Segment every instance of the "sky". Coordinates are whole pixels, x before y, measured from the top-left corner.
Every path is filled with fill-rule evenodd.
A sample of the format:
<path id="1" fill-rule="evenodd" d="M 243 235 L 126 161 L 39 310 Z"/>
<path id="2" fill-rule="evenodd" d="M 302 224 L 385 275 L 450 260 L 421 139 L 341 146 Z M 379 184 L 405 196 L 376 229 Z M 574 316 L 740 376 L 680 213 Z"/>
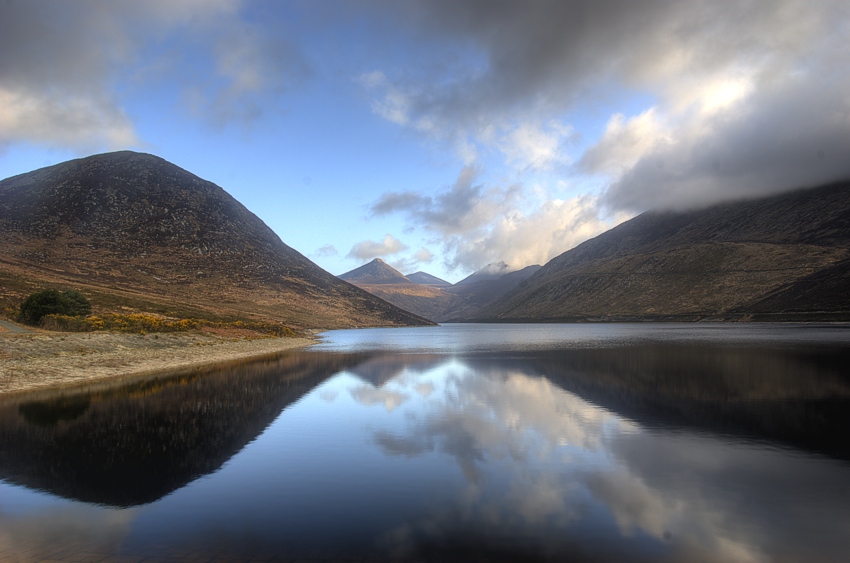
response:
<path id="1" fill-rule="evenodd" d="M 0 0 L 0 179 L 98 152 L 128 149 L 154 154 L 222 187 L 270 226 L 285 242 L 333 274 L 342 274 L 378 256 L 405 273 L 422 270 L 453 282 L 490 263 L 504 261 L 513 269 L 543 263 L 641 212 L 653 209 L 688 209 L 728 200 L 761 196 L 850 178 L 850 4 L 843 0 L 794 1 L 468 0 L 145 0 Z"/>

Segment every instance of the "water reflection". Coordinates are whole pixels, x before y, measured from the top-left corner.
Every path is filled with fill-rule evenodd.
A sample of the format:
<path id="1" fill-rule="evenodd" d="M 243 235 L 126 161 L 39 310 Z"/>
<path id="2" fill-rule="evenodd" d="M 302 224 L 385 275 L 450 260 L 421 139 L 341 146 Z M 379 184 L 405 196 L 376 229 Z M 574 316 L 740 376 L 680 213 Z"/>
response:
<path id="1" fill-rule="evenodd" d="M 34 397 L 13 398 L 0 402 L 0 479 L 56 494 L 67 498 L 114 506 L 130 506 L 152 502 L 201 476 L 213 472 L 255 438 L 287 407 L 339 370 L 361 359 L 350 355 L 327 356 L 293 353 L 278 359 L 160 379 L 94 392 L 37 393 Z"/>
<path id="2" fill-rule="evenodd" d="M 583 560 L 635 560 L 659 558 L 680 561 L 840 560 L 850 547 L 850 476 L 847 465 L 799 455 L 766 442 L 761 446 L 708 433 L 684 432 L 677 419 L 709 430 L 717 422 L 716 410 L 726 403 L 742 415 L 721 425 L 728 431 L 736 419 L 745 423 L 737 432 L 768 440 L 778 436 L 768 421 L 799 409 L 765 408 L 763 402 L 803 401 L 807 415 L 801 423 L 783 422 L 796 440 L 844 454 L 843 425 L 826 437 L 819 433 L 829 424 L 834 409 L 817 410 L 826 395 L 847 409 L 850 388 L 837 370 L 812 371 L 807 356 L 773 350 L 734 350 L 730 354 L 718 349 L 661 350 L 651 347 L 612 351 L 576 351 L 524 358 L 471 358 L 434 366 L 447 385 L 422 416 L 409 416 L 404 432 L 376 430 L 373 440 L 389 456 L 415 457 L 434 451 L 453 459 L 466 479 L 463 489 L 440 497 L 429 513 L 417 522 L 406 522 L 384 536 L 388 549 L 399 555 L 452 553 L 508 544 L 515 555 L 546 559 L 573 556 Z M 614 404 L 635 405 L 632 421 L 566 390 L 572 386 Z M 704 410 L 676 418 L 694 401 L 705 401 Z M 661 393 L 646 405 L 648 379 Z M 659 419 L 652 408 L 662 406 L 673 415 Z M 643 413 L 650 413 L 651 428 L 643 424 Z M 804 424 L 811 417 L 818 425 Z"/>
<path id="3" fill-rule="evenodd" d="M 850 426 L 850 347 L 837 342 L 813 346 L 798 338 L 783 344 L 771 340 L 745 346 L 706 341 L 636 341 L 625 345 L 560 347 L 556 349 L 477 347 L 466 353 L 371 352 L 364 354 L 309 352 L 292 354 L 277 361 L 98 393 L 19 399 L 0 403 L 0 478 L 75 500 L 71 502 L 0 484 L 0 552 L 25 536 L 53 544 L 73 535 L 102 553 L 148 557 L 282 557 L 462 560 L 701 561 L 838 561 L 850 550 L 850 455 L 844 433 Z M 144 504 L 130 509 L 103 508 L 75 501 L 120 507 Z"/>

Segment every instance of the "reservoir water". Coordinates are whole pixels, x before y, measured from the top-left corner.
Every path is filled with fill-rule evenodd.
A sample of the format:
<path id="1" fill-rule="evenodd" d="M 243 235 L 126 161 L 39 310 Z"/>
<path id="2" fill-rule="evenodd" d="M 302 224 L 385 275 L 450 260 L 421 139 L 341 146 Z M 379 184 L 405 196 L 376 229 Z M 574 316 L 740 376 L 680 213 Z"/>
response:
<path id="1" fill-rule="evenodd" d="M 0 398 L 0 560 L 135 561 L 151 560 L 578 561 L 847 561 L 850 551 L 850 327 L 833 325 L 654 324 L 452 325 L 425 328 L 330 331 L 318 345 L 272 359 L 128 383 Z"/>

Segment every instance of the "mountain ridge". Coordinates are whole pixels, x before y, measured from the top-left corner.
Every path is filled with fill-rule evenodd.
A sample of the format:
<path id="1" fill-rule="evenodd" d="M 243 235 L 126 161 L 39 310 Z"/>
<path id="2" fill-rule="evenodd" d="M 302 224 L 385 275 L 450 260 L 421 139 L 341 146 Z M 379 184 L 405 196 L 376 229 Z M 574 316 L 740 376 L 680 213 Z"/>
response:
<path id="1" fill-rule="evenodd" d="M 736 201 L 684 212 L 646 212 L 556 257 L 501 299 L 462 320 L 484 322 L 545 322 L 593 320 L 697 320 L 711 318 L 738 320 L 850 319 L 850 304 L 845 297 L 850 287 L 850 182 L 842 182 L 764 198 Z M 827 292 L 817 276 L 827 276 L 832 289 Z M 807 307 L 803 294 L 806 289 L 822 293 L 816 298 L 809 294 Z"/>

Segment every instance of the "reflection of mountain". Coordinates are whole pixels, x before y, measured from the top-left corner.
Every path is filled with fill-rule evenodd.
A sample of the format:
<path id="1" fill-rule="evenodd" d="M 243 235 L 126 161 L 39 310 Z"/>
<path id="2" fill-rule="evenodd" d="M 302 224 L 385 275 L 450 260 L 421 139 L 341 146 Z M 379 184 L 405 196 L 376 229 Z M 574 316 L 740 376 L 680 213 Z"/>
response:
<path id="1" fill-rule="evenodd" d="M 217 469 L 261 433 L 286 408 L 335 373 L 363 358 L 354 356 L 293 353 L 278 359 L 174 378 L 153 380 L 91 394 L 65 394 L 50 398 L 5 400 L 0 405 L 0 479 L 81 501 L 126 507 L 151 502 Z"/>
<path id="2" fill-rule="evenodd" d="M 647 344 L 639 346 L 608 349 L 577 349 L 534 353 L 525 357 L 470 359 L 466 363 L 476 369 L 516 370 L 528 375 L 541 375 L 562 388 L 591 402 L 648 426 L 684 427 L 780 442 L 850 460 L 850 445 L 844 433 L 850 426 L 850 380 L 846 366 L 850 365 L 850 350 L 826 348 L 813 349 L 708 346 L 704 345 Z"/>
<path id="3" fill-rule="evenodd" d="M 469 355 L 459 360 L 478 374 L 499 377 L 513 373 L 529 376 L 541 376 L 567 391 L 645 426 L 692 429 L 777 442 L 843 459 L 850 459 L 850 445 L 843 433 L 850 425 L 850 350 L 836 347 L 799 348 L 791 347 L 729 347 L 706 345 L 653 343 L 619 348 L 586 348 L 526 353 L 513 352 L 508 357 L 490 353 Z M 406 370 L 425 372 L 451 360 L 447 356 L 387 354 L 372 357 L 348 370 L 377 387 Z"/>
<path id="4" fill-rule="evenodd" d="M 418 354 L 384 354 L 369 358 L 353 367 L 348 369 L 348 371 L 377 388 L 403 373 L 406 370 L 421 372 L 439 364 L 442 357 L 438 355 Z"/>
<path id="5" fill-rule="evenodd" d="M 606 350 L 575 350 L 534 354 L 466 357 L 456 376 L 451 362 L 436 366 L 428 378 L 443 381 L 425 408 L 410 405 L 403 427 L 375 429 L 374 441 L 389 457 L 428 458 L 427 471 L 431 471 L 433 453 L 458 465 L 468 485 L 467 489 L 433 488 L 432 510 L 408 520 L 386 536 L 391 549 L 416 559 L 453 560 L 475 559 L 498 545 L 516 549 L 503 560 L 582 561 L 830 561 L 846 559 L 850 465 L 784 448 L 764 447 L 739 436 L 782 439 L 771 425 L 772 419 L 789 413 L 795 424 L 802 420 L 789 406 L 799 401 L 810 406 L 809 418 L 825 417 L 819 424 L 794 426 L 800 445 L 840 453 L 846 421 L 819 407 L 824 399 L 850 403 L 850 389 L 839 370 L 846 357 L 826 351 L 817 360 L 810 354 L 772 349 L 724 349 L 701 346 L 644 346 Z M 837 424 L 826 442 L 815 442 L 830 423 Z M 732 413 L 726 425 L 713 410 Z M 624 413 L 640 421 L 639 426 L 621 417 Z M 730 437 L 715 432 L 730 430 L 738 435 Z"/>

